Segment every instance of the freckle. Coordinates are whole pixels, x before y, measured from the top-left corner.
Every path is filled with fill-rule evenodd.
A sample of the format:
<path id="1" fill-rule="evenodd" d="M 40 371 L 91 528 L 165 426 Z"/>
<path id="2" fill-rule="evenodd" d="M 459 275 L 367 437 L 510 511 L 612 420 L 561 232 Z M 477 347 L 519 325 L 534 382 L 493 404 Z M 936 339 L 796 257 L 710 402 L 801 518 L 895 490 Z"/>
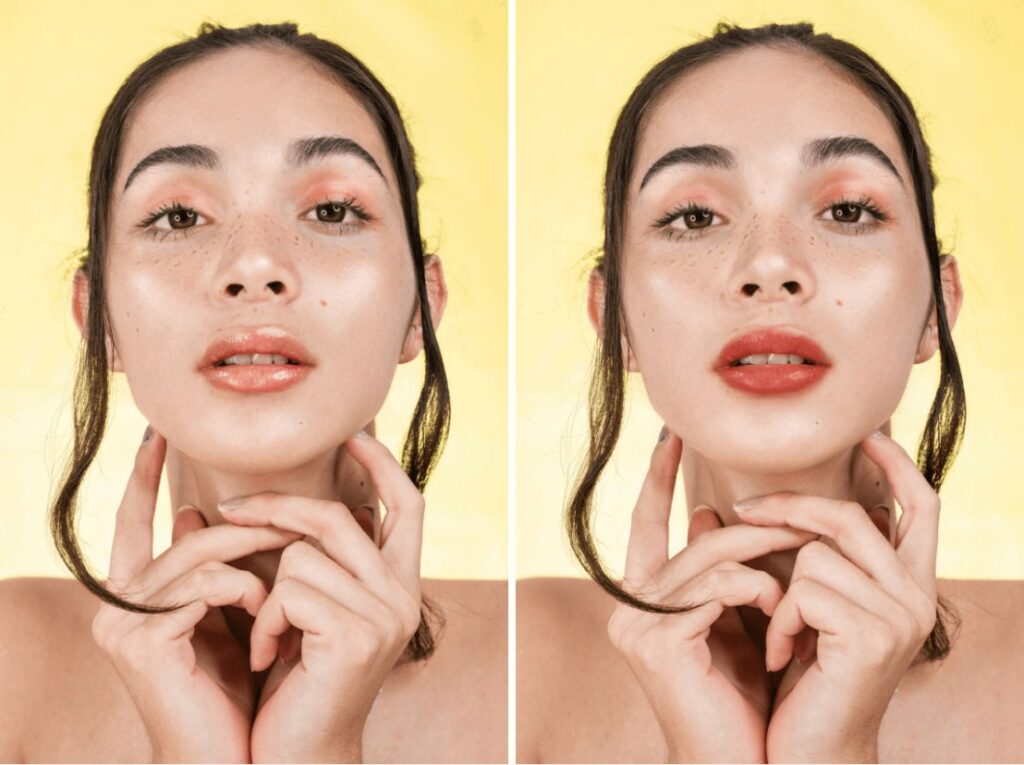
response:
<path id="1" fill-rule="evenodd" d="M 323 299 L 319 299 L 321 300 L 319 301 L 321 305 L 322 306 L 326 307 L 327 306 L 327 302 Z"/>
<path id="2" fill-rule="evenodd" d="M 842 307 L 843 305 L 843 303 L 841 299 L 836 299 L 836 305 Z"/>

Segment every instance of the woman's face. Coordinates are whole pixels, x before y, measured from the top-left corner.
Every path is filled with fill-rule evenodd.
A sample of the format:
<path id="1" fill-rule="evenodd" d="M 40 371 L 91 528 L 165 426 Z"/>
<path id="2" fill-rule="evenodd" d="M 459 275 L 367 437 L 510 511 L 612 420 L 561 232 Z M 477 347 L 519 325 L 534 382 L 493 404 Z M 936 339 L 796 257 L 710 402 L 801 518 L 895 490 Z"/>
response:
<path id="1" fill-rule="evenodd" d="M 407 339 L 416 308 L 416 287 L 397 183 L 381 136 L 370 115 L 347 91 L 307 61 L 291 53 L 246 48 L 220 53 L 179 70 L 162 81 L 134 114 L 123 145 L 112 201 L 107 257 L 107 298 L 118 370 L 124 371 L 137 405 L 154 427 L 194 460 L 237 472 L 268 472 L 300 465 L 336 446 L 372 419 L 384 400 L 397 363 L 415 355 Z M 285 332 L 307 348 L 315 364 L 301 382 L 273 392 L 243 392 L 216 387 L 198 367 L 209 345 L 217 338 L 270 327 L 269 334 Z M 154 150 L 186 145 L 207 146 L 199 163 L 159 162 L 132 172 Z M 319 137 L 340 137 L 333 152 L 301 160 L 293 142 Z M 176 203 L 188 211 L 167 212 Z"/>
<path id="2" fill-rule="evenodd" d="M 784 473 L 824 462 L 887 421 L 902 396 L 913 364 L 933 354 L 934 343 L 922 343 L 931 300 L 930 276 L 909 169 L 892 126 L 870 98 L 817 59 L 801 53 L 760 48 L 726 56 L 679 79 L 656 106 L 641 134 L 628 196 L 622 266 L 623 303 L 633 367 L 640 371 L 653 406 L 685 444 L 720 464 L 755 473 Z M 796 391 L 768 393 L 731 387 L 715 369 L 721 349 L 733 338 L 770 326 L 812 338 L 832 362 L 818 382 Z M 888 158 L 871 155 L 868 143 L 847 142 L 826 159 L 814 160 L 813 143 L 836 137 L 853 137 L 869 142 Z M 722 150 L 678 152 L 680 148 L 714 145 Z"/>

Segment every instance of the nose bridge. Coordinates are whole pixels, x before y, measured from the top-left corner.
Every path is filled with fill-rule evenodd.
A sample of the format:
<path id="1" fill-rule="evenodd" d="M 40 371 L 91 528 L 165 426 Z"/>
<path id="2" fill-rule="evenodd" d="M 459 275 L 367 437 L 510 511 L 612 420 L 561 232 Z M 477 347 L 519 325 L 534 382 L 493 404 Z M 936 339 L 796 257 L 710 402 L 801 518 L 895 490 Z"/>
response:
<path id="1" fill-rule="evenodd" d="M 221 252 L 211 289 L 217 299 L 238 302 L 258 302 L 268 300 L 290 301 L 298 295 L 300 286 L 298 273 L 295 267 L 293 252 L 298 243 L 296 235 L 272 214 L 253 209 L 236 213 L 226 226 L 226 231 L 220 245 Z"/>
<path id="2" fill-rule="evenodd" d="M 813 245 L 813 235 L 802 231 L 797 221 L 780 209 L 766 213 L 763 208 L 751 215 L 739 246 L 740 252 L 730 279 L 728 292 L 732 299 L 741 302 L 759 301 L 764 302 L 793 301 L 804 302 L 813 295 L 816 285 L 806 248 Z M 804 236 L 811 237 L 805 244 Z"/>

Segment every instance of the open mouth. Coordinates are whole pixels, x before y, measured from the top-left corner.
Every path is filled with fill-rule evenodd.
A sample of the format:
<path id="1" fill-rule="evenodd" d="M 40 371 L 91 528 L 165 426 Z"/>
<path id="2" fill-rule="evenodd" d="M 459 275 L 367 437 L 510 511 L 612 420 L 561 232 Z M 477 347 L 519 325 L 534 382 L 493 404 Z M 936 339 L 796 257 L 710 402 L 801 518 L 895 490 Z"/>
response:
<path id="1" fill-rule="evenodd" d="M 801 365 L 816 366 L 815 362 L 793 354 L 780 354 L 771 353 L 767 354 L 756 354 L 737 359 L 728 365 L 730 367 L 751 366 L 760 365 Z"/>
<path id="2" fill-rule="evenodd" d="M 239 365 L 301 365 L 300 361 L 277 354 L 237 354 L 215 362 L 213 367 L 221 367 Z"/>

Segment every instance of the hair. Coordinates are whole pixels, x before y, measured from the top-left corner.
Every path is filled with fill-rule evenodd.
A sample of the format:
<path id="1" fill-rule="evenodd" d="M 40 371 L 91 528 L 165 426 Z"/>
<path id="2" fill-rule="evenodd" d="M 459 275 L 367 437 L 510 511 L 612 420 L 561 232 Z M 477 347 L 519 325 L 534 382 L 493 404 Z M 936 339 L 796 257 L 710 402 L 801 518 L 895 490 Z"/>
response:
<path id="1" fill-rule="evenodd" d="M 638 143 L 648 117 L 671 84 L 696 68 L 737 51 L 761 46 L 808 52 L 824 60 L 864 89 L 887 117 L 899 139 L 911 171 L 923 239 L 930 268 L 934 304 L 936 308 L 941 364 L 939 383 L 918 448 L 917 466 L 937 493 L 958 452 L 966 424 L 966 398 L 961 372 L 946 316 L 940 274 L 941 243 L 936 236 L 933 197 L 937 180 L 931 168 L 930 154 L 912 103 L 904 91 L 872 57 L 853 44 L 815 31 L 810 23 L 770 24 L 751 29 L 725 23 L 718 23 L 713 34 L 672 53 L 653 66 L 634 90 L 618 116 L 609 146 L 604 187 L 604 247 L 595 267 L 604 279 L 603 331 L 596 346 L 588 399 L 589 445 L 564 514 L 572 550 L 588 574 L 615 599 L 642 610 L 660 613 L 681 613 L 699 606 L 669 606 L 647 602 L 622 589 L 607 573 L 594 544 L 592 514 L 594 489 L 612 454 L 621 430 L 626 376 L 620 336 L 627 330 L 622 316 L 621 269 L 626 200 Z M 935 626 L 921 649 L 927 661 L 945 658 L 951 648 L 943 614 L 959 625 L 959 617 L 949 602 L 939 595 Z"/>
<path id="2" fill-rule="evenodd" d="M 98 451 L 107 424 L 110 378 L 105 340 L 110 322 L 106 301 L 105 271 L 110 201 L 126 128 L 135 111 L 159 82 L 179 68 L 232 48 L 257 47 L 294 52 L 318 63 L 355 96 L 373 118 L 383 138 L 396 175 L 417 287 L 425 358 L 424 382 L 402 448 L 402 465 L 415 486 L 422 491 L 444 447 L 450 422 L 449 390 L 443 362 L 431 320 L 424 268 L 426 248 L 420 234 L 417 195 L 420 184 L 413 151 L 395 99 L 361 61 L 339 45 L 309 33 L 299 34 L 296 23 L 257 24 L 231 29 L 204 21 L 195 36 L 161 50 L 138 66 L 125 80 L 104 113 L 93 145 L 88 194 L 88 245 L 79 267 L 89 280 L 89 302 L 86 337 L 77 362 L 73 398 L 74 444 L 49 514 L 50 528 L 59 555 L 76 579 L 103 601 L 127 610 L 142 613 L 163 613 L 183 606 L 159 607 L 132 603 L 111 593 L 89 570 L 76 534 L 77 495 L 84 477 Z M 424 597 L 420 625 L 405 649 L 408 660 L 426 659 L 434 650 L 434 640 L 426 614 L 441 618 L 437 608 Z"/>

